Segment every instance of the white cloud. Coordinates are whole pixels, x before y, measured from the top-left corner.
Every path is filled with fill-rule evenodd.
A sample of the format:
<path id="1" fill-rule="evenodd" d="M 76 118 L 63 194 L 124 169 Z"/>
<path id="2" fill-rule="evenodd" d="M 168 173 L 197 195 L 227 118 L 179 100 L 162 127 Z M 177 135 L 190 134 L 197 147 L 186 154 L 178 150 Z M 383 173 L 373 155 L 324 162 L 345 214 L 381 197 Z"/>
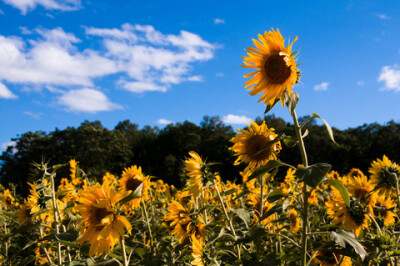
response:
<path id="1" fill-rule="evenodd" d="M 84 89 L 71 90 L 58 97 L 58 103 L 66 107 L 68 111 L 95 113 L 101 111 L 108 111 L 116 109 L 122 109 L 122 107 L 117 104 L 110 102 L 106 95 L 100 91 L 88 88 L 82 88 Z"/>
<path id="2" fill-rule="evenodd" d="M 224 73 L 220 72 L 219 72 L 215 74 L 215 77 L 224 77 Z"/>
<path id="3" fill-rule="evenodd" d="M 216 18 L 214 20 L 214 24 L 217 24 L 215 25 L 220 24 L 225 24 L 225 20 L 224 19 Z"/>
<path id="4" fill-rule="evenodd" d="M 131 92 L 138 93 L 142 93 L 148 91 L 155 91 L 166 92 L 167 90 L 167 88 L 165 87 L 159 86 L 151 82 L 152 81 L 147 82 L 143 81 L 145 82 L 121 82 L 122 85 L 123 83 L 122 87 Z"/>
<path id="5" fill-rule="evenodd" d="M 27 111 L 22 112 L 26 115 L 33 117 L 31 118 L 37 119 L 37 120 L 41 118 L 42 114 L 43 113 L 35 113 L 28 111 Z"/>
<path id="6" fill-rule="evenodd" d="M 175 123 L 171 121 L 166 119 L 160 118 L 161 119 L 157 120 L 157 123 L 161 125 L 165 125 L 171 124 Z"/>
<path id="7" fill-rule="evenodd" d="M 36 8 L 36 7 L 40 5 L 41 6 L 48 10 L 52 10 L 71 11 L 79 9 L 81 6 L 81 0 L 3 0 L 4 3 L 11 5 L 20 10 L 22 14 L 26 14 L 27 12 L 32 10 Z"/>
<path id="8" fill-rule="evenodd" d="M 12 152 L 16 153 L 14 152 L 16 152 L 16 147 L 15 149 L 16 142 L 14 141 L 10 141 L 8 142 L 3 143 L 2 142 L 1 147 L 3 151 L 8 150 L 6 149 L 10 146 L 13 147 Z"/>
<path id="9" fill-rule="evenodd" d="M 227 115 L 222 117 L 222 121 L 227 124 L 233 124 L 244 125 L 250 123 L 251 119 L 247 117 L 244 115 L 241 116 L 230 114 Z"/>
<path id="10" fill-rule="evenodd" d="M 384 87 L 380 89 L 382 90 L 393 90 L 397 92 L 400 91 L 400 69 L 398 65 L 395 65 L 391 66 L 386 66 L 382 67 L 380 75 L 378 79 L 378 82 L 384 82 Z"/>
<path id="11" fill-rule="evenodd" d="M 25 35 L 31 35 L 32 33 L 33 32 L 26 27 L 22 26 L 18 28 L 20 29 L 22 34 Z"/>
<path id="12" fill-rule="evenodd" d="M 18 97 L 10 91 L 4 84 L 0 82 L 0 98 L 9 99 L 15 99 Z"/>
<path id="13" fill-rule="evenodd" d="M 362 80 L 360 81 L 358 81 L 357 84 L 358 86 L 362 86 L 366 83 Z"/>
<path id="14" fill-rule="evenodd" d="M 322 83 L 315 85 L 314 88 L 315 91 L 324 91 L 328 90 L 329 84 L 329 82 L 322 82 Z"/>
<path id="15" fill-rule="evenodd" d="M 379 18 L 379 19 L 386 20 L 390 18 L 385 14 L 379 13 L 375 13 L 375 16 Z"/>
<path id="16" fill-rule="evenodd" d="M 196 76 L 191 76 L 187 78 L 188 81 L 192 81 L 199 82 L 203 81 L 203 77 L 199 75 L 194 75 Z"/>

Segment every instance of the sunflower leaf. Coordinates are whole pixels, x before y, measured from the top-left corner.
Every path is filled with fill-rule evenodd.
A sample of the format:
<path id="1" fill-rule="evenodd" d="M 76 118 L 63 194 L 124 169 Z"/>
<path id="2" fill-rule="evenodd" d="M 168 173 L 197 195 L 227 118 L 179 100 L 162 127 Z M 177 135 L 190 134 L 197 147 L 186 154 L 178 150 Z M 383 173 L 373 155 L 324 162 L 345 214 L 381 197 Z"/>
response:
<path id="1" fill-rule="evenodd" d="M 360 256 L 363 261 L 366 255 L 366 252 L 362 245 L 359 243 L 352 232 L 348 232 L 341 229 L 340 229 L 336 232 L 332 231 L 330 234 L 330 238 L 343 248 L 345 247 L 347 243 L 353 247 L 356 253 Z"/>
<path id="2" fill-rule="evenodd" d="M 243 209 L 231 209 L 242 221 L 243 219 L 243 221 L 246 225 L 247 227 L 250 220 L 251 216 L 249 212 L 247 210 Z"/>
<path id="3" fill-rule="evenodd" d="M 288 196 L 288 195 L 280 191 L 275 191 L 271 192 L 268 196 L 267 200 L 271 203 L 276 201 L 287 196 Z"/>
<path id="4" fill-rule="evenodd" d="M 284 163 L 279 160 L 271 160 L 267 162 L 267 164 L 256 169 L 249 177 L 247 181 L 249 181 L 255 178 L 272 170 L 278 167 L 283 166 L 287 166 L 291 168 L 295 168 L 294 167 L 288 164 Z"/>
<path id="5" fill-rule="evenodd" d="M 350 200 L 347 188 L 343 185 L 342 181 L 338 180 L 328 179 L 326 179 L 321 182 L 326 183 L 330 185 L 335 187 L 339 192 L 347 207 L 351 206 L 350 205 Z"/>
<path id="6" fill-rule="evenodd" d="M 283 209 L 282 205 L 276 205 L 274 206 L 263 215 L 260 219 L 260 221 L 262 221 L 270 216 L 275 213 L 280 213 L 284 210 Z"/>
<path id="7" fill-rule="evenodd" d="M 268 102 L 267 107 L 265 111 L 264 114 L 267 114 L 280 100 L 279 96 L 278 98 L 277 96 L 272 104 L 269 104 Z"/>
<path id="8" fill-rule="evenodd" d="M 298 142 L 297 138 L 296 138 L 292 136 L 286 136 L 283 141 L 286 146 L 290 148 L 293 148 Z"/>
<path id="9" fill-rule="evenodd" d="M 338 147 L 339 145 L 335 142 L 332 129 L 326 120 L 317 114 L 315 113 L 313 113 L 312 117 L 316 118 L 320 118 L 324 123 L 327 129 L 329 136 L 333 143 L 335 143 Z"/>
<path id="10" fill-rule="evenodd" d="M 142 194 L 143 186 L 143 181 L 139 186 L 126 197 L 120 200 L 117 204 L 121 205 L 121 206 L 126 203 L 136 198 L 140 198 Z"/>
<path id="11" fill-rule="evenodd" d="M 286 137 L 287 136 L 283 133 L 281 134 L 277 137 L 274 139 L 270 141 L 269 141 L 265 144 L 257 151 L 256 155 L 260 154 L 261 153 L 265 150 L 272 146 L 273 145 L 277 142 L 284 140 Z"/>
<path id="12" fill-rule="evenodd" d="M 314 188 L 316 187 L 330 170 L 332 166 L 326 163 L 318 163 L 307 167 L 299 167 L 296 171 L 295 175 L 299 178 L 304 181 L 304 183 Z"/>

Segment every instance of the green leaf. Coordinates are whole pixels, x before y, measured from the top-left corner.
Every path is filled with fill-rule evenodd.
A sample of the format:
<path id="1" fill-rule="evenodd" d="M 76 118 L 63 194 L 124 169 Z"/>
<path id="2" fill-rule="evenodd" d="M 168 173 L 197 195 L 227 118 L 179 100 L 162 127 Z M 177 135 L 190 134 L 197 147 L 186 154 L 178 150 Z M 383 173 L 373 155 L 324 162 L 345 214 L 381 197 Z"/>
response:
<path id="1" fill-rule="evenodd" d="M 293 148 L 298 142 L 297 138 L 296 138 L 292 136 L 286 136 L 284 140 L 283 141 L 286 146 L 290 148 Z"/>
<path id="2" fill-rule="evenodd" d="M 360 255 L 360 256 L 363 261 L 366 255 L 366 252 L 363 247 L 357 240 L 352 232 L 348 232 L 340 229 L 336 232 L 332 231 L 330 234 L 330 238 L 343 248 L 345 247 L 347 243 L 352 246 L 357 254 Z"/>
<path id="3" fill-rule="evenodd" d="M 288 196 L 288 195 L 280 191 L 275 191 L 271 192 L 268 196 L 267 200 L 271 203 L 276 201 L 287 196 Z"/>
<path id="4" fill-rule="evenodd" d="M 251 216 L 249 212 L 247 210 L 243 209 L 230 209 L 242 220 L 243 220 L 247 227 L 250 220 Z"/>
<path id="5" fill-rule="evenodd" d="M 265 114 L 267 114 L 280 100 L 280 98 L 278 97 L 276 97 L 273 104 L 269 105 L 271 104 L 267 104 L 267 107 L 264 113 Z"/>
<path id="6" fill-rule="evenodd" d="M 293 115 L 293 113 L 296 107 L 299 100 L 299 94 L 297 92 L 293 91 L 292 90 L 290 97 L 290 99 L 288 94 L 286 94 L 286 104 L 291 114 Z"/>
<path id="7" fill-rule="evenodd" d="M 143 181 L 139 186 L 126 197 L 120 200 L 117 204 L 122 205 L 136 198 L 140 198 L 142 194 L 143 186 Z"/>
<path id="8" fill-rule="evenodd" d="M 304 183 L 314 188 L 318 185 L 325 176 L 330 170 L 332 166 L 326 163 L 318 163 L 307 167 L 299 167 L 296 172 L 295 175 L 299 178 L 304 181 Z"/>
<path id="9" fill-rule="evenodd" d="M 113 258 L 105 261 L 96 262 L 96 265 L 107 266 L 119 266 L 120 264 L 117 259 Z"/>
<path id="10" fill-rule="evenodd" d="M 224 196 L 225 196 L 236 193 L 238 190 L 239 189 L 232 189 L 230 190 L 226 190 L 221 192 L 221 195 Z"/>
<path id="11" fill-rule="evenodd" d="M 140 259 L 144 259 L 144 257 L 148 252 L 149 251 L 145 248 L 138 248 L 134 249 L 134 252 L 142 258 Z"/>
<path id="12" fill-rule="evenodd" d="M 261 221 L 267 218 L 273 214 L 276 213 L 281 213 L 283 210 L 282 205 L 276 205 L 274 206 L 263 215 L 260 219 L 260 221 Z"/>
<path id="13" fill-rule="evenodd" d="M 335 142 L 332 129 L 326 120 L 317 114 L 315 113 L 313 113 L 312 117 L 320 118 L 324 123 L 327 129 L 329 136 L 333 143 L 334 142 L 338 147 L 339 145 Z"/>
<path id="14" fill-rule="evenodd" d="M 75 241 L 78 237 L 79 236 L 79 232 L 72 228 L 66 232 L 58 234 L 55 235 L 56 240 L 62 240 L 71 242 Z"/>
<path id="15" fill-rule="evenodd" d="M 323 182 L 335 187 L 339 192 L 347 207 L 350 207 L 350 199 L 347 188 L 343 185 L 342 181 L 338 180 L 328 179 L 324 179 Z"/>
<path id="16" fill-rule="evenodd" d="M 247 181 L 251 180 L 274 169 L 281 166 L 287 166 L 292 168 L 296 168 L 288 164 L 284 163 L 279 160 L 271 160 L 267 162 L 267 164 L 256 169 L 249 177 Z"/>
<path id="17" fill-rule="evenodd" d="M 286 136 L 283 132 L 282 134 L 277 137 L 273 140 L 269 141 L 265 144 L 257 151 L 256 155 L 260 154 L 261 153 L 273 145 L 277 142 L 284 140 Z"/>

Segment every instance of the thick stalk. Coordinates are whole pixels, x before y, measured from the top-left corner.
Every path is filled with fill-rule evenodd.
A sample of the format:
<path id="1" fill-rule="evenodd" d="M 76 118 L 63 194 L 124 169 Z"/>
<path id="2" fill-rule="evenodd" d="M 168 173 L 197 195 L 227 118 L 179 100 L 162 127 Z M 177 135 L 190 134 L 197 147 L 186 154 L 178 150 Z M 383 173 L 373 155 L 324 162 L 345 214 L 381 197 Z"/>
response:
<path id="1" fill-rule="evenodd" d="M 260 177 L 260 187 L 261 185 L 260 194 L 260 210 L 259 219 L 258 223 L 261 224 L 261 218 L 263 215 L 263 210 L 264 204 L 263 199 L 264 197 L 263 192 L 264 184 L 263 179 L 264 181 L 264 177 L 262 174 Z"/>
<path id="2" fill-rule="evenodd" d="M 142 205 L 146 221 L 149 233 L 150 243 L 150 249 L 152 253 L 153 251 L 153 241 L 152 232 L 149 219 L 148 216 L 148 215 L 144 201 L 141 200 Z"/>
<path id="3" fill-rule="evenodd" d="M 301 243 L 301 265 L 303 266 L 307 265 L 307 236 L 308 214 L 308 197 L 307 186 L 304 182 L 303 187 L 303 192 L 302 190 L 303 198 L 302 228 Z M 298 122 L 297 115 L 295 110 L 293 110 L 292 115 L 294 123 L 295 130 L 298 141 L 298 146 L 301 154 L 303 165 L 304 167 L 308 167 L 308 161 L 306 152 L 305 147 L 302 136 L 301 129 Z"/>

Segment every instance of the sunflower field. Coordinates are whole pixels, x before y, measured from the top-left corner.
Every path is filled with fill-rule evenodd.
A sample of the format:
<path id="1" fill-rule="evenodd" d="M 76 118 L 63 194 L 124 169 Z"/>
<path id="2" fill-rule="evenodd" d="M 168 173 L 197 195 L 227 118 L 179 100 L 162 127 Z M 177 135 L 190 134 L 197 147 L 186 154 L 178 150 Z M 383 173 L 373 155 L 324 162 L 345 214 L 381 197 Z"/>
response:
<path id="1" fill-rule="evenodd" d="M 297 54 L 291 50 L 294 42 L 286 44 L 279 30 L 271 30 L 253 40 L 255 47 L 249 47 L 242 66 L 254 70 L 244 76 L 249 79 L 245 84 L 251 95 L 261 94 L 259 101 L 266 105 L 266 114 L 279 103 L 292 115 L 295 135 L 289 136 L 276 131 L 265 123 L 251 122 L 246 129 L 240 129 L 232 139 L 230 149 L 236 157 L 235 165 L 245 165 L 244 171 L 240 173 L 242 180 L 231 182 L 214 170 L 215 162 L 209 162 L 195 151 L 191 151 L 182 161 L 182 172 L 186 185 L 180 189 L 164 182 L 162 178 L 145 175 L 138 161 L 124 169 L 119 177 L 109 173 L 95 180 L 89 178 L 75 159 L 54 166 L 47 162 L 34 163 L 36 181 L 27 184 L 30 188 L 27 198 L 17 194 L 14 186 L 0 187 L 0 265 L 257 265 L 400 265 L 400 211 L 400 166 L 384 155 L 371 162 L 368 174 L 356 168 L 342 176 L 324 162 L 309 164 L 303 139 L 307 137 L 306 125 L 316 118 L 323 120 L 331 140 L 336 143 L 328 122 L 315 113 L 300 124 L 296 114 L 296 106 L 300 98 L 298 93 L 292 90 L 302 77 L 297 62 Z M 296 147 L 300 150 L 302 164 L 292 166 L 278 159 L 282 149 Z M 61 169 L 69 169 L 69 176 L 56 175 Z"/>

